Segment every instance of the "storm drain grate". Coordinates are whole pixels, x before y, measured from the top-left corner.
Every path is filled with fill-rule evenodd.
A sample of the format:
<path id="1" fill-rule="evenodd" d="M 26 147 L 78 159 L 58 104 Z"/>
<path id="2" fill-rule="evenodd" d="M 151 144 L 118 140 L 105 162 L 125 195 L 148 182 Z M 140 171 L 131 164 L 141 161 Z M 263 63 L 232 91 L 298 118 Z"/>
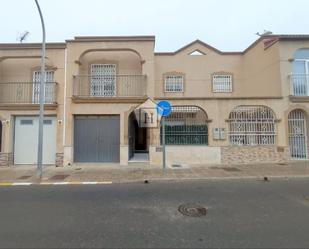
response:
<path id="1" fill-rule="evenodd" d="M 23 176 L 22 176 L 16 179 L 21 180 L 25 180 L 30 178 L 33 176 L 25 175 Z"/>
<path id="2" fill-rule="evenodd" d="M 207 212 L 207 210 L 206 208 L 199 205 L 193 204 L 184 204 L 179 206 L 178 211 L 185 216 L 194 217 L 199 217 L 206 216 Z"/>
<path id="3" fill-rule="evenodd" d="M 214 167 L 210 167 L 210 169 L 215 170 L 222 170 L 232 172 L 237 172 L 241 171 L 240 169 L 233 167 L 222 167 L 212 166 Z"/>
<path id="4" fill-rule="evenodd" d="M 48 180 L 63 180 L 69 176 L 70 175 L 55 175 Z"/>
<path id="5" fill-rule="evenodd" d="M 181 168 L 183 166 L 180 164 L 172 164 L 172 167 L 175 168 Z"/>
<path id="6" fill-rule="evenodd" d="M 229 172 L 240 172 L 241 170 L 237 168 L 233 167 L 225 167 L 223 168 L 222 169 Z"/>
<path id="7" fill-rule="evenodd" d="M 277 165 L 288 165 L 288 164 L 284 162 L 281 162 L 277 163 Z"/>

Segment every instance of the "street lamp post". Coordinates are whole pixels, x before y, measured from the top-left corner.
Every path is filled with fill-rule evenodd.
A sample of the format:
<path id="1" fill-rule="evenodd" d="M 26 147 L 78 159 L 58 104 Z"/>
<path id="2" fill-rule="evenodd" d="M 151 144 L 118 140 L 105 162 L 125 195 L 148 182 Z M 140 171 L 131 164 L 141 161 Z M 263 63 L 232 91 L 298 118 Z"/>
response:
<path id="1" fill-rule="evenodd" d="M 39 5 L 38 0 L 35 0 L 36 5 L 40 16 L 42 28 L 42 44 L 41 65 L 41 77 L 39 91 L 39 102 L 40 106 L 39 117 L 39 123 L 38 144 L 37 165 L 37 178 L 40 179 L 42 178 L 42 172 L 43 150 L 43 127 L 44 113 L 45 91 L 45 64 L 46 42 L 46 37 L 44 20 L 42 12 Z"/>

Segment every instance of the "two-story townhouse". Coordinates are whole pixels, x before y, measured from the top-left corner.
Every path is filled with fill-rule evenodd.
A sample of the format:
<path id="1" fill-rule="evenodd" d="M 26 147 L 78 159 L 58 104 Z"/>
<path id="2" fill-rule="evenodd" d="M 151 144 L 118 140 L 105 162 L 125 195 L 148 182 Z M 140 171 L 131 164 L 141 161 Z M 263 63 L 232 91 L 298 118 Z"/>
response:
<path id="1" fill-rule="evenodd" d="M 35 164 L 37 161 L 37 146 L 39 98 L 39 84 L 41 75 L 40 71 L 41 53 L 41 44 L 28 44 L 0 44 L 0 112 L 1 150 L 0 165 L 23 164 Z M 45 112 L 44 129 L 45 132 L 43 154 L 44 152 L 44 164 L 55 164 L 57 152 L 62 155 L 63 150 L 61 142 L 63 133 L 61 121 L 63 116 L 64 96 L 65 64 L 65 43 L 51 43 L 47 45 L 46 64 Z"/>
<path id="2" fill-rule="evenodd" d="M 161 139 L 162 129 L 159 124 L 157 128 L 140 127 L 137 121 L 136 108 L 150 101 L 169 100 L 172 104 L 173 113 L 165 119 L 165 138 L 167 145 L 167 164 L 194 164 L 201 165 L 214 164 L 274 162 L 283 162 L 293 159 L 308 159 L 308 134 L 309 94 L 309 35 L 268 35 L 260 38 L 243 52 L 223 52 L 205 43 L 198 40 L 174 52 L 158 53 L 154 52 L 155 36 L 107 37 L 76 37 L 63 43 L 47 45 L 46 97 L 44 159 L 44 164 L 69 165 L 76 163 L 114 163 L 125 165 L 131 162 L 148 162 L 152 165 L 160 165 L 162 161 Z M 0 44 L 0 78 L 1 164 L 34 164 L 36 160 L 38 100 L 38 87 L 40 56 L 40 44 Z"/>

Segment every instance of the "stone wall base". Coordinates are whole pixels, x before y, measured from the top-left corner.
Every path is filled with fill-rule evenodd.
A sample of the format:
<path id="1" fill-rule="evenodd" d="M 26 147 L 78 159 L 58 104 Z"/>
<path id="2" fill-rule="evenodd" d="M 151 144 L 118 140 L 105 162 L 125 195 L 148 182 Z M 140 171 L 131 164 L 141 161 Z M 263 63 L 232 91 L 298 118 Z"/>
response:
<path id="1" fill-rule="evenodd" d="M 7 167 L 11 165 L 13 165 L 13 153 L 7 153 L 1 152 L 0 155 L 0 167 Z"/>
<path id="2" fill-rule="evenodd" d="M 55 166 L 58 167 L 63 167 L 64 155 L 64 153 L 56 153 L 56 159 Z"/>
<path id="3" fill-rule="evenodd" d="M 261 163 L 284 163 L 290 160 L 289 149 L 288 147 L 266 146 L 228 146 L 226 147 L 221 147 L 221 160 L 223 164 L 240 164 Z"/>
<path id="4" fill-rule="evenodd" d="M 199 145 L 201 146 L 188 145 L 190 146 L 177 146 L 168 145 L 166 148 L 166 160 L 168 167 L 174 164 L 187 165 L 207 165 L 220 164 L 221 158 L 221 153 L 220 147 L 214 147 Z M 162 165 L 162 159 L 163 161 L 162 152 L 162 147 L 150 146 L 149 150 L 150 156 L 150 165 Z"/>

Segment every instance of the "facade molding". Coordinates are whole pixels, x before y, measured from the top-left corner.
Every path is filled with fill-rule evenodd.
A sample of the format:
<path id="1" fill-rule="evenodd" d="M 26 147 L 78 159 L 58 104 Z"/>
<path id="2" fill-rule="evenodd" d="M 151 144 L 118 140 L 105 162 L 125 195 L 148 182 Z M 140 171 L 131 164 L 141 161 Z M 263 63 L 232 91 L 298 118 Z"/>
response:
<path id="1" fill-rule="evenodd" d="M 244 97 L 236 97 L 230 96 L 226 97 L 226 96 L 224 97 L 156 97 L 153 99 L 158 100 L 165 100 L 163 99 L 172 100 L 258 100 L 269 100 L 273 99 L 274 100 L 283 99 L 283 97 L 279 96 L 264 96 L 258 97 L 260 96 Z"/>
<path id="2" fill-rule="evenodd" d="M 78 97 L 72 97 L 72 101 L 75 103 L 83 104 L 100 103 L 108 103 L 112 104 L 117 103 L 126 103 L 139 104 L 144 102 L 149 98 L 146 96 L 144 97 L 125 97 L 121 98 L 117 97 Z"/>
<path id="3" fill-rule="evenodd" d="M 3 110 L 39 110 L 39 104 L 0 104 L 0 111 Z M 58 106 L 57 104 L 45 104 L 44 106 L 44 110 L 56 110 Z"/>

